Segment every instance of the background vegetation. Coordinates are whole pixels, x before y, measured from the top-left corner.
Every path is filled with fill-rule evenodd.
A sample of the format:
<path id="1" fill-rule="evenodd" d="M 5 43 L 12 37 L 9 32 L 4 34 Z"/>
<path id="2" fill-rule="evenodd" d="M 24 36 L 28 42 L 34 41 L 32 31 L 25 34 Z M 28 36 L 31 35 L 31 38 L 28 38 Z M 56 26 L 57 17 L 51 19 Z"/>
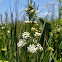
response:
<path id="1" fill-rule="evenodd" d="M 1 18 L 0 31 L 0 62 L 62 62 L 62 21 L 61 14 L 62 16 L 61 11 L 62 11 L 61 6 L 61 0 L 57 0 L 59 1 L 59 5 L 58 9 L 59 7 L 58 13 L 59 11 L 59 17 L 56 19 L 54 19 L 54 13 L 52 10 L 52 16 L 50 21 L 48 21 L 48 13 L 47 16 L 46 15 L 45 19 L 38 17 L 37 12 L 36 12 L 38 9 L 38 7 L 36 7 L 36 3 L 31 0 L 28 0 L 27 7 L 25 10 L 25 12 L 27 16 L 27 20 L 28 19 L 27 21 L 24 16 L 23 21 L 18 20 L 18 15 L 17 4 L 17 0 L 16 1 L 16 3 L 15 8 L 16 6 L 15 12 L 16 16 L 14 21 L 13 16 L 13 12 L 11 12 L 11 19 L 9 22 L 8 14 L 9 13 L 5 12 L 5 22 L 4 24 L 2 18 L 3 18 L 1 14 Z M 52 7 L 54 10 L 54 5 Z M 34 50 L 37 48 L 38 46 L 38 49 L 36 50 Z M 33 45 L 35 45 L 35 48 L 34 47 Z M 30 48 L 28 47 L 31 46 Z M 31 50 L 32 48 L 32 52 Z M 46 6 L 47 8 L 47 5 Z"/>

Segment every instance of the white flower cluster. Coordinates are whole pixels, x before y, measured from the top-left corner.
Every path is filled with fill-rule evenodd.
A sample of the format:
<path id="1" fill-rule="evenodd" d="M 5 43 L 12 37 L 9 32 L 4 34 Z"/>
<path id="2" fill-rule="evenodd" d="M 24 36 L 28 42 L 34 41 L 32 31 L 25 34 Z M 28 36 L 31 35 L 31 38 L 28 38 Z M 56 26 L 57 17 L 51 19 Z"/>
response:
<path id="1" fill-rule="evenodd" d="M 33 22 L 28 20 L 24 22 L 27 24 L 31 23 Z"/>
<path id="2" fill-rule="evenodd" d="M 28 20 L 24 22 L 27 24 L 31 23 L 33 22 Z M 32 21 L 35 23 L 33 24 L 38 24 L 38 22 L 36 21 Z"/>
<path id="3" fill-rule="evenodd" d="M 26 8 L 25 11 L 26 11 L 30 10 Z"/>
<path id="4" fill-rule="evenodd" d="M 36 24 L 39 22 L 35 21 L 33 22 Z"/>
<path id="5" fill-rule="evenodd" d="M 5 29 L 5 27 L 1 27 L 1 29 Z"/>
<path id="6" fill-rule="evenodd" d="M 28 52 L 32 53 L 36 53 L 39 49 L 40 51 L 44 49 L 43 48 L 39 43 L 36 45 L 32 44 L 31 46 L 31 43 L 28 47 L 27 46 Z"/>
<path id="7" fill-rule="evenodd" d="M 36 10 L 30 10 L 31 13 L 35 11 Z"/>
<path id="8" fill-rule="evenodd" d="M 37 51 L 37 49 L 35 45 L 33 43 L 32 45 L 30 44 L 28 48 L 27 46 L 28 52 L 32 53 L 36 53 Z"/>
<path id="9" fill-rule="evenodd" d="M 25 39 L 26 39 L 30 37 L 30 33 L 29 32 L 26 32 L 22 33 L 22 38 Z"/>
<path id="10" fill-rule="evenodd" d="M 36 46 L 37 46 L 37 47 L 40 51 L 44 49 L 43 48 L 38 42 Z"/>
<path id="11" fill-rule="evenodd" d="M 41 33 L 35 32 L 34 36 L 38 37 L 39 35 L 40 37 Z"/>
<path id="12" fill-rule="evenodd" d="M 31 31 L 35 31 L 37 30 L 33 27 L 32 26 Z"/>
<path id="13" fill-rule="evenodd" d="M 17 45 L 18 47 L 22 47 L 26 45 L 27 43 L 25 39 L 20 39 L 18 44 Z"/>
<path id="14" fill-rule="evenodd" d="M 7 33 L 9 34 L 10 32 L 8 29 Z"/>

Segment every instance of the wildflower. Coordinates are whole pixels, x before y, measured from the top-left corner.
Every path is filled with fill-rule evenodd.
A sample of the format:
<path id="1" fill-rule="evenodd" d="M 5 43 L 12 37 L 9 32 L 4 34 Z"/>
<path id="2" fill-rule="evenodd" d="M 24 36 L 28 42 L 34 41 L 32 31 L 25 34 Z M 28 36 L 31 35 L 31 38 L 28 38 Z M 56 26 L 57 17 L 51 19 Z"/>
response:
<path id="1" fill-rule="evenodd" d="M 26 45 L 27 43 L 25 39 L 20 39 L 18 44 L 17 45 L 18 47 L 22 47 Z"/>
<path id="2" fill-rule="evenodd" d="M 32 21 L 29 22 L 32 23 Z"/>
<path id="3" fill-rule="evenodd" d="M 31 21 L 27 21 L 29 20 L 25 21 L 25 23 L 29 23 L 28 24 L 33 22 Z"/>
<path id="4" fill-rule="evenodd" d="M 39 26 L 37 23 L 34 25 Z"/>
<path id="5" fill-rule="evenodd" d="M 34 10 L 30 10 L 31 13 L 35 11 Z"/>
<path id="6" fill-rule="evenodd" d="M 33 6 L 32 5 L 28 5 L 30 6 L 28 7 L 33 9 Z"/>
<path id="7" fill-rule="evenodd" d="M 38 30 L 35 31 L 38 32 Z"/>
<path id="8" fill-rule="evenodd" d="M 6 27 L 1 27 L 3 29 Z"/>
<path id="9" fill-rule="evenodd" d="M 34 36 L 38 37 L 39 35 L 40 37 L 41 33 L 35 32 Z"/>
<path id="10" fill-rule="evenodd" d="M 25 11 L 28 11 L 30 9 L 25 9 Z"/>
<path id="11" fill-rule="evenodd" d="M 25 32 L 23 33 L 22 34 L 22 38 L 26 39 L 30 37 L 30 33 L 29 32 Z"/>
<path id="12" fill-rule="evenodd" d="M 43 48 L 38 42 L 37 45 L 31 44 L 33 45 L 30 44 L 28 48 L 27 46 L 28 52 L 33 53 L 37 53 L 38 50 L 41 50 L 39 51 L 43 50 Z"/>
<path id="13" fill-rule="evenodd" d="M 37 49 L 35 45 L 33 43 L 32 45 L 30 44 L 28 48 L 27 46 L 28 52 L 32 53 L 36 53 L 38 49 Z"/>
<path id="14" fill-rule="evenodd" d="M 33 27 L 32 26 L 31 31 L 35 31 L 37 30 Z"/>
<path id="15" fill-rule="evenodd" d="M 57 30 L 59 33 L 60 29 L 60 28 L 58 28 Z"/>
<path id="16" fill-rule="evenodd" d="M 37 24 L 37 21 L 34 21 L 35 24 Z"/>
<path id="17" fill-rule="evenodd" d="M 7 32 L 8 33 L 10 33 L 9 29 Z"/>
<path id="18" fill-rule="evenodd" d="M 37 46 L 37 47 L 40 51 L 44 49 L 43 48 L 38 42 L 36 46 Z"/>
<path id="19" fill-rule="evenodd" d="M 24 22 L 26 23 L 31 23 L 28 21 L 28 20 Z"/>

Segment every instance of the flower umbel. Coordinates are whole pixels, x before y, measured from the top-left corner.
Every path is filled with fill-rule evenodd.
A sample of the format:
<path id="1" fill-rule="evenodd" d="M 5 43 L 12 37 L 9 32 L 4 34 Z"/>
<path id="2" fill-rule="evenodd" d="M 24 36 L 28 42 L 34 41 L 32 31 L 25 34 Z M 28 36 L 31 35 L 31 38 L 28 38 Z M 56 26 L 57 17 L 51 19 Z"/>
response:
<path id="1" fill-rule="evenodd" d="M 30 33 L 29 32 L 25 32 L 23 33 L 22 34 L 22 38 L 26 39 L 30 37 Z"/>
<path id="2" fill-rule="evenodd" d="M 27 46 L 28 52 L 33 53 L 37 53 L 38 50 L 41 50 L 39 51 L 43 50 L 43 48 L 38 42 L 37 45 L 31 44 L 33 45 L 30 44 L 28 48 Z"/>
<path id="3" fill-rule="evenodd" d="M 22 47 L 26 45 L 27 43 L 25 39 L 20 39 L 18 44 L 17 45 L 18 47 Z"/>
<path id="4" fill-rule="evenodd" d="M 37 49 L 35 45 L 33 43 L 32 45 L 30 44 L 28 48 L 27 46 L 28 52 L 32 53 L 36 53 L 37 51 Z"/>
<path id="5" fill-rule="evenodd" d="M 7 32 L 8 33 L 10 33 L 9 29 Z"/>
<path id="6" fill-rule="evenodd" d="M 39 35 L 40 37 L 41 33 L 35 32 L 34 36 L 38 37 Z"/>
<path id="7" fill-rule="evenodd" d="M 37 30 L 33 27 L 32 26 L 31 31 L 35 31 Z"/>
<path id="8" fill-rule="evenodd" d="M 0 27 L 3 29 L 5 29 L 5 27 Z"/>

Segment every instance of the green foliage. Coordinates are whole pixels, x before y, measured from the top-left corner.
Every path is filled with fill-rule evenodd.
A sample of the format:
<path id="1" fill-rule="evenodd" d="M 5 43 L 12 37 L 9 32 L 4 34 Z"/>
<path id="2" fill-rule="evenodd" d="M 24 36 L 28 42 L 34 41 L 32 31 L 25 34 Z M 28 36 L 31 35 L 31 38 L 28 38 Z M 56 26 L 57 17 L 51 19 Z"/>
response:
<path id="1" fill-rule="evenodd" d="M 31 3 L 27 5 L 29 6 L 27 7 L 29 8 L 25 9 L 27 16 L 28 14 L 29 21 L 21 22 L 17 20 L 18 18 L 16 17 L 15 23 L 13 20 L 13 13 L 11 13 L 11 23 L 8 23 L 8 15 L 9 14 L 5 13 L 6 17 L 5 19 L 5 23 L 2 23 L 0 24 L 0 62 L 6 62 L 4 61 L 9 62 L 62 62 L 62 17 L 59 22 L 55 21 L 56 22 L 51 23 L 51 21 L 48 21 L 46 16 L 45 20 L 42 19 L 44 18 L 39 18 L 38 17 L 39 21 L 35 21 L 35 18 L 37 14 L 36 15 L 36 10 L 37 10 L 35 6 L 36 6 L 34 1 L 34 5 L 32 0 L 28 1 Z M 29 45 L 31 45 L 31 47 L 32 47 L 32 44 L 36 45 L 33 51 L 37 48 L 37 49 L 39 49 L 39 50 L 36 50 L 37 51 L 33 53 L 33 52 L 28 50 Z M 24 44 L 25 44 L 26 41 L 27 45 L 26 43 L 26 45 L 24 45 L 22 44 L 23 46 L 22 48 L 19 44 L 18 46 L 19 41 L 21 42 L 20 39 L 24 40 L 23 39 L 26 40 L 25 42 L 23 40 Z M 30 37 L 26 38 L 23 38 L 23 36 L 27 36 L 25 34 L 23 35 L 24 32 L 29 32 L 30 36 L 28 35 Z M 40 45 L 41 45 L 43 49 L 42 51 L 40 47 L 40 49 L 39 48 Z M 60 5 L 61 4 L 61 0 L 59 0 Z M 60 12 L 59 10 L 59 14 L 60 16 Z M 37 45 L 37 43 L 39 44 L 41 44 L 39 45 Z M 35 35 L 33 34 L 38 33 Z M 2 21 L 2 20 L 1 18 L 1 23 Z M 34 48 L 32 48 L 30 48 L 32 49 Z M 17 14 L 16 15 L 17 17 Z M 2 15 L 1 17 L 2 18 Z M 19 46 L 21 47 L 18 47 Z"/>

